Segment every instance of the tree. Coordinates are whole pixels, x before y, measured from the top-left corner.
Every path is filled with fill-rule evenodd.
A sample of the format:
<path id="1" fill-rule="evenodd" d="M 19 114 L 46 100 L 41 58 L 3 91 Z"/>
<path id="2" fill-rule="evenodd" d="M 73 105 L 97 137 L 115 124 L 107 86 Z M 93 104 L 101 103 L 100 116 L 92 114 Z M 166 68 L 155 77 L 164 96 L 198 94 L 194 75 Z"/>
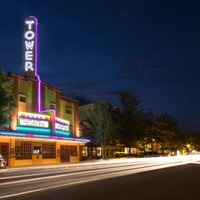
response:
<path id="1" fill-rule="evenodd" d="M 153 152 L 154 148 L 154 144 L 156 143 L 157 134 L 158 134 L 156 125 L 156 121 L 155 120 L 156 116 L 153 111 L 152 109 L 148 109 L 145 113 L 144 111 L 143 125 L 144 129 L 143 139 L 141 139 L 143 145 L 151 144 L 151 149 Z"/>
<path id="2" fill-rule="evenodd" d="M 112 121 L 112 127 L 111 142 L 114 143 L 117 141 L 117 142 L 121 142 L 121 138 L 122 139 L 120 134 L 121 126 L 120 127 L 121 119 L 121 112 L 119 107 L 115 106 L 114 107 L 110 107 L 109 112 L 111 113 Z"/>
<path id="3" fill-rule="evenodd" d="M 89 114 L 85 123 L 84 124 L 86 125 L 87 129 L 87 131 L 93 138 L 94 143 L 101 145 L 102 153 L 102 158 L 104 158 L 106 157 L 105 152 L 105 146 L 109 144 L 111 137 L 112 139 L 113 127 L 114 127 L 112 118 L 111 114 L 109 110 L 109 106 L 105 101 L 97 100 L 94 104 L 94 105 L 93 109 L 89 109 Z"/>
<path id="4" fill-rule="evenodd" d="M 12 95 L 12 92 L 13 80 L 9 79 L 6 75 L 6 74 L 2 68 L 0 68 L 0 127 L 2 127 L 5 125 L 10 125 L 12 119 L 11 118 L 11 113 L 13 108 L 16 107 L 16 104 Z"/>
<path id="5" fill-rule="evenodd" d="M 185 147 L 187 151 L 187 152 L 191 152 L 193 150 L 200 151 L 200 135 L 199 133 L 191 132 L 182 132 L 181 139 L 182 148 L 184 148 Z"/>
<path id="6" fill-rule="evenodd" d="M 82 106 L 87 104 L 91 102 L 85 98 L 87 97 L 85 97 L 81 95 L 79 96 L 77 96 L 76 99 L 78 102 L 78 106 Z"/>
<path id="7" fill-rule="evenodd" d="M 140 102 L 137 97 L 137 96 L 130 91 L 121 91 L 118 98 L 121 103 L 121 136 L 123 140 L 123 143 L 130 148 L 133 144 L 133 142 L 140 138 L 141 130 L 141 123 L 142 111 L 139 111 L 138 108 L 139 104 L 140 106 Z"/>
<path id="8" fill-rule="evenodd" d="M 178 124 L 177 123 L 172 117 L 169 113 L 165 112 L 160 115 L 155 115 L 151 109 L 145 113 L 145 120 L 144 125 L 145 129 L 145 133 L 142 140 L 141 141 L 144 145 L 147 144 L 151 144 L 151 149 L 152 151 L 156 150 L 157 152 L 157 145 L 158 145 L 164 150 L 172 150 L 172 151 L 176 150 L 181 149 L 181 142 L 180 137 L 181 139 L 181 134 L 178 128 Z"/>
<path id="9" fill-rule="evenodd" d="M 157 115 L 155 120 L 157 131 L 156 141 L 160 143 L 161 144 L 163 149 L 175 150 L 179 149 L 179 143 L 180 143 L 178 135 L 179 135 L 178 124 L 172 117 L 169 113 L 165 112 L 158 116 Z"/>

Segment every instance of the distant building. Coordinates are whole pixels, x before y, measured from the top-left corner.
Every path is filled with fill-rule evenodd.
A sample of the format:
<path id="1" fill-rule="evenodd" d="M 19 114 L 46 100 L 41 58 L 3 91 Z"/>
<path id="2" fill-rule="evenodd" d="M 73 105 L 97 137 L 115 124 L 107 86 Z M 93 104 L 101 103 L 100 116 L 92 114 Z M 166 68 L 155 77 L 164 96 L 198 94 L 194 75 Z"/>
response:
<path id="1" fill-rule="evenodd" d="M 94 144 L 91 138 L 91 142 L 87 143 L 82 149 L 83 155 L 83 159 L 95 159 L 102 158 L 102 151 L 100 145 Z M 79 117 L 79 125 L 80 129 L 79 131 L 81 135 L 84 135 L 85 128 L 84 122 L 86 121 L 87 117 L 85 117 L 89 115 L 89 110 L 92 110 L 94 105 L 94 103 L 89 103 L 91 104 L 88 104 L 81 106 L 78 107 Z M 124 150 L 124 144 L 120 143 L 120 141 L 116 140 L 112 141 L 110 141 L 110 144 L 105 147 L 106 149 L 106 157 L 113 157 L 116 151 L 117 152 L 123 152 Z"/>

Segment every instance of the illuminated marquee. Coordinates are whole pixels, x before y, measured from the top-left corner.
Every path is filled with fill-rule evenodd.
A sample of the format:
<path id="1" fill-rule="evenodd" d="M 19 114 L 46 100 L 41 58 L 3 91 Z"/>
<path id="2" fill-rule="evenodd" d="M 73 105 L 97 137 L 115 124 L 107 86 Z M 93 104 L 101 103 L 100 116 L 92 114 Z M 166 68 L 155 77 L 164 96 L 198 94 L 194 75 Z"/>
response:
<path id="1" fill-rule="evenodd" d="M 25 22 L 25 32 L 24 36 L 25 40 L 25 71 L 28 72 L 35 72 L 35 63 L 36 53 L 37 46 L 36 48 L 37 42 L 37 20 L 33 17 L 29 17 Z"/>
<path id="2" fill-rule="evenodd" d="M 29 120 L 31 119 L 26 119 L 20 118 L 19 123 L 20 126 L 32 126 L 37 127 L 48 128 L 49 127 L 49 123 L 47 121 L 35 120 L 33 119 Z"/>
<path id="3" fill-rule="evenodd" d="M 19 112 L 18 115 L 18 124 L 17 129 L 18 131 L 37 132 L 43 132 L 48 133 L 50 134 L 52 127 L 51 128 L 52 124 L 51 117 L 48 115 L 41 114 L 35 113 Z M 69 124 L 70 124 L 68 120 L 61 119 L 59 118 L 55 118 L 55 131 L 56 135 L 62 135 L 67 136 L 70 134 L 69 129 Z M 53 132 L 52 132 L 53 134 L 55 133 Z"/>
<path id="4" fill-rule="evenodd" d="M 69 121 L 58 118 L 56 118 L 55 127 L 57 130 L 61 130 L 64 131 L 69 132 Z"/>
<path id="5" fill-rule="evenodd" d="M 49 120 L 50 120 L 50 116 L 48 115 L 39 114 L 31 113 L 23 112 L 19 112 L 18 115 L 19 117 L 23 117 L 36 119 Z"/>
<path id="6" fill-rule="evenodd" d="M 50 116 L 46 115 L 32 113 L 20 112 L 19 111 L 18 118 L 19 118 L 18 123 L 19 126 L 25 126 L 34 127 L 49 128 L 49 126 Z"/>

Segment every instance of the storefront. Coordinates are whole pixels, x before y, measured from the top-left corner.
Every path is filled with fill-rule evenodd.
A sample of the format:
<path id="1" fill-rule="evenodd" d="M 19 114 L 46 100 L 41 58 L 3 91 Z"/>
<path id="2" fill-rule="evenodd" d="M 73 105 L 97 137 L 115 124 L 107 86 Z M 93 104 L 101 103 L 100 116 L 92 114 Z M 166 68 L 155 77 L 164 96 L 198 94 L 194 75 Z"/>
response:
<path id="1" fill-rule="evenodd" d="M 81 138 L 79 133 L 78 110 L 78 102 L 74 99 L 68 97 L 62 94 L 60 90 L 41 80 L 39 75 L 37 72 L 37 25 L 38 23 L 36 18 L 30 15 L 25 22 L 24 45 L 25 49 L 24 54 L 25 61 L 24 66 L 24 71 L 23 75 L 19 75 L 12 72 L 8 72 L 7 77 L 9 80 L 13 80 L 13 86 L 12 93 L 17 106 L 13 110 L 11 114 L 12 121 L 10 125 L 2 128 L 0 131 L 0 153 L 7 162 L 8 167 L 26 166 L 46 164 L 53 164 L 65 162 L 79 162 L 82 157 L 82 152 L 81 147 L 85 145 L 89 140 Z"/>
<path id="2" fill-rule="evenodd" d="M 41 135 L 21 133 L 12 132 L 0 131 L 0 152 L 3 157 L 7 163 L 7 167 L 31 166 L 32 165 L 52 164 L 68 162 L 78 162 L 82 159 L 82 155 L 81 150 L 82 148 L 88 140 L 84 139 L 56 136 L 52 137 L 52 136 Z"/>

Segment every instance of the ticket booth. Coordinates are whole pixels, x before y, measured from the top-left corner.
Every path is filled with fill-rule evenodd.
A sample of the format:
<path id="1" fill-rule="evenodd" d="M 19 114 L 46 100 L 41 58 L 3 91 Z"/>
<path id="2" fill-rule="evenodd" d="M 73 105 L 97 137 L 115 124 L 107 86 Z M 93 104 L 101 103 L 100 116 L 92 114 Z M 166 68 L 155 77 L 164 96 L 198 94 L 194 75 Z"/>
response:
<path id="1" fill-rule="evenodd" d="M 32 157 L 33 165 L 42 164 L 42 145 L 38 144 L 34 144 L 33 147 L 33 152 Z"/>

